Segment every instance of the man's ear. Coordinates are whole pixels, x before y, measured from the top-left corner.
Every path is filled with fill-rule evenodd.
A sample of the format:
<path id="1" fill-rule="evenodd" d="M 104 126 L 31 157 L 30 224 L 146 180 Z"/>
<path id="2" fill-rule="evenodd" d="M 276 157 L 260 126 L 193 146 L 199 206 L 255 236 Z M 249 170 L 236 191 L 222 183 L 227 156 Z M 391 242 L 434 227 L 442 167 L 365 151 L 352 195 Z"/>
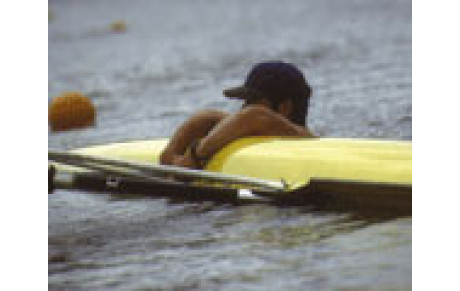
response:
<path id="1" fill-rule="evenodd" d="M 278 113 L 289 119 L 293 111 L 293 104 L 292 100 L 286 99 L 288 100 L 285 100 L 278 105 Z"/>

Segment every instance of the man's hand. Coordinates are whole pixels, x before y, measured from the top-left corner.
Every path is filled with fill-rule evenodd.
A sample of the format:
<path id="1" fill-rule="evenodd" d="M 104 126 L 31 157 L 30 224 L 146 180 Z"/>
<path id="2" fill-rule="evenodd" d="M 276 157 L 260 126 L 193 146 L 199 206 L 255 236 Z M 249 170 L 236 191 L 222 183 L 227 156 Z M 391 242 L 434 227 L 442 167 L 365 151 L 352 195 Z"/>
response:
<path id="1" fill-rule="evenodd" d="M 199 167 L 198 163 L 193 158 L 189 149 L 184 153 L 186 154 L 182 155 L 176 155 L 174 156 L 172 161 L 172 165 L 182 167 L 198 169 Z"/>

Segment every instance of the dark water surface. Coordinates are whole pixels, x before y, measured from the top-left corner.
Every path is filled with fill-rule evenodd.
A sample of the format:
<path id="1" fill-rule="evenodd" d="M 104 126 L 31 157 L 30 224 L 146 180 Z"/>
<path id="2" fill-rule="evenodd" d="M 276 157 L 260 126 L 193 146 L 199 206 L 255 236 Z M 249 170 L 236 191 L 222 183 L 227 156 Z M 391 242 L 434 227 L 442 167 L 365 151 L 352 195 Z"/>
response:
<path id="1" fill-rule="evenodd" d="M 51 15 L 49 25 L 49 98 L 70 90 L 81 91 L 92 98 L 98 110 L 97 127 L 49 135 L 49 147 L 63 149 L 108 142 L 167 136 L 188 116 L 198 109 L 213 108 L 235 111 L 241 104 L 222 98 L 222 88 L 240 84 L 253 63 L 263 60 L 279 59 L 296 63 L 305 73 L 314 90 L 309 119 L 312 130 L 323 136 L 346 137 L 364 137 L 412 140 L 411 59 L 411 1 L 403 0 L 243 1 L 203 0 L 185 1 L 49 0 Z M 164 289 L 285 290 L 406 290 L 411 288 L 411 269 L 412 221 L 411 217 L 377 221 L 336 213 L 316 213 L 300 208 L 282 208 L 258 205 L 237 207 L 204 203 L 172 203 L 166 200 L 138 198 L 129 199 L 93 193 L 59 191 L 49 197 L 49 289 L 114 290 Z M 126 33 L 110 32 L 110 23 L 119 20 L 127 22 Z"/>

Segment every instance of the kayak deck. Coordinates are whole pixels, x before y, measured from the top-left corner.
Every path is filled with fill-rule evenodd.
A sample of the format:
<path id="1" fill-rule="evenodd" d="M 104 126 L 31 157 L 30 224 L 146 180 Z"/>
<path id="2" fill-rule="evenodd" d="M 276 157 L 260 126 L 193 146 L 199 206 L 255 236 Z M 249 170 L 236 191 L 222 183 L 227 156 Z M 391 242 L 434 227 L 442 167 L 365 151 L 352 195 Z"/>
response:
<path id="1" fill-rule="evenodd" d="M 411 186 L 412 182 L 412 142 L 396 141 L 385 141 L 365 139 L 325 138 L 306 139 L 302 138 L 288 138 L 260 137 L 241 139 L 230 144 L 214 156 L 207 165 L 206 170 L 227 174 L 244 176 L 278 181 L 282 180 L 286 182 L 290 189 L 295 189 L 307 184 L 313 179 L 326 179 Z M 163 138 L 151 140 L 135 141 L 88 147 L 75 150 L 76 153 L 109 157 L 132 161 L 137 161 L 157 164 L 162 150 L 166 146 L 168 139 Z"/>

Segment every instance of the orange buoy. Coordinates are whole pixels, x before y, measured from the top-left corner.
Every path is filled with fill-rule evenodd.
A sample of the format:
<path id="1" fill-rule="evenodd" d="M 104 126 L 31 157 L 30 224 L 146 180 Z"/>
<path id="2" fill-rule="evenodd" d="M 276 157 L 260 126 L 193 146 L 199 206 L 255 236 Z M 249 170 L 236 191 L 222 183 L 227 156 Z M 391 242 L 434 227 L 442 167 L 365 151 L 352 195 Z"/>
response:
<path id="1" fill-rule="evenodd" d="M 78 92 L 64 92 L 60 96 L 53 98 L 53 99 L 49 107 L 49 123 L 52 131 L 62 131 L 76 128 L 80 128 L 95 125 L 96 111 L 94 106 L 89 98 Z"/>

